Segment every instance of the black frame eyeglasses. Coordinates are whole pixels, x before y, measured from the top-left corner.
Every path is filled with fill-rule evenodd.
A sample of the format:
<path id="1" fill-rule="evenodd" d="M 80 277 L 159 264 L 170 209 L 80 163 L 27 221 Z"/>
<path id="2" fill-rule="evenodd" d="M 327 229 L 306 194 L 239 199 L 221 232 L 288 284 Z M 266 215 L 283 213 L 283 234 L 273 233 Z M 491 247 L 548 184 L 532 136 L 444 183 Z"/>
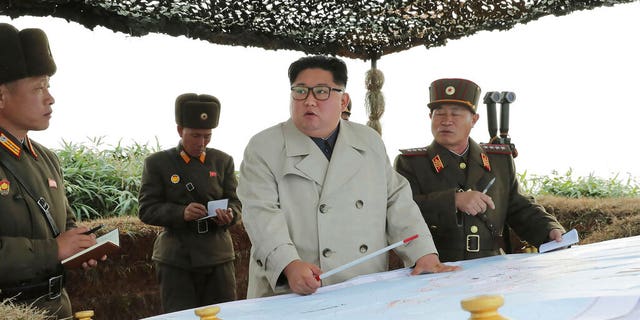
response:
<path id="1" fill-rule="evenodd" d="M 312 92 L 315 99 L 321 101 L 329 99 L 331 91 L 343 92 L 344 90 L 339 88 L 335 88 L 328 86 L 317 86 L 313 87 L 299 86 L 291 86 L 291 97 L 295 100 L 304 100 L 308 98 L 310 92 Z"/>

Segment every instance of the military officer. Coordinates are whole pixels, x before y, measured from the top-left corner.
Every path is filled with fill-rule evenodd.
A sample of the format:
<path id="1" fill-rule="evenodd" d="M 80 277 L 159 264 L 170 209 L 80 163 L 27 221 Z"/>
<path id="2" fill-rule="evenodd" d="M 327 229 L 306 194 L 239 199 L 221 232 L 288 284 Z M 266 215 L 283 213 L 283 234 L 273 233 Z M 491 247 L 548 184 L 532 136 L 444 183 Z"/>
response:
<path id="1" fill-rule="evenodd" d="M 206 147 L 211 140 L 212 129 L 217 127 L 220 113 L 220 101 L 213 96 L 188 93 L 177 97 L 175 104 L 175 117 L 178 133 L 181 139 L 177 147 L 152 154 L 145 160 L 139 199 L 139 217 L 144 223 L 165 227 L 154 243 L 152 258 L 156 265 L 161 288 L 163 312 L 170 312 L 228 301 L 236 299 L 234 264 L 234 250 L 228 227 L 240 221 L 241 205 L 236 194 L 237 181 L 232 157 L 219 150 Z M 228 208 L 215 209 L 216 217 L 205 218 L 208 214 L 208 201 L 228 198 Z"/>
<path id="2" fill-rule="evenodd" d="M 454 261 L 478 258 L 500 254 L 502 231 L 506 224 L 514 230 L 519 237 L 536 246 L 551 239 L 560 241 L 564 230 L 555 217 L 548 213 L 530 197 L 523 195 L 520 191 L 510 147 L 506 145 L 480 145 L 469 137 L 472 128 L 478 120 L 477 107 L 481 89 L 473 82 L 463 79 L 438 79 L 431 84 L 429 104 L 433 141 L 428 147 L 402 150 L 395 160 L 395 169 L 410 182 L 414 198 L 429 226 L 442 261 Z"/>
<path id="3" fill-rule="evenodd" d="M 0 28 L 0 301 L 11 298 L 18 304 L 30 305 L 47 311 L 48 319 L 70 318 L 72 313 L 69 298 L 65 289 L 65 277 L 61 261 L 82 250 L 95 244 L 95 235 L 85 235 L 87 227 L 76 228 L 76 221 L 65 194 L 62 174 L 58 158 L 54 153 L 27 137 L 30 130 L 44 130 L 48 128 L 54 99 L 49 90 L 49 77 L 55 73 L 56 66 L 50 51 L 46 34 L 41 29 L 28 29 L 18 30 L 10 24 L 1 23 Z M 83 263 L 84 268 L 96 266 L 95 259 Z"/>

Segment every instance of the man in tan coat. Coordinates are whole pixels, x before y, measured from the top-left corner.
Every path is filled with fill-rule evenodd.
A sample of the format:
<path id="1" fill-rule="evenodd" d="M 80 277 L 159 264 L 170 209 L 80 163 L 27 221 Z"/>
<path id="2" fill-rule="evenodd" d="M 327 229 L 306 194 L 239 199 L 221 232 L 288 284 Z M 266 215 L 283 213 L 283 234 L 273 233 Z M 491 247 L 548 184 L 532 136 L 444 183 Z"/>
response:
<path id="1" fill-rule="evenodd" d="M 256 134 L 246 147 L 240 170 L 238 194 L 243 204 L 244 222 L 252 244 L 249 272 L 248 298 L 266 296 L 293 291 L 299 294 L 311 294 L 321 286 L 341 282 L 359 275 L 388 270 L 388 260 L 386 255 L 379 256 L 322 280 L 315 280 L 324 271 L 330 270 L 415 234 L 419 235 L 418 239 L 396 250 L 407 266 L 416 266 L 411 274 L 450 271 L 458 268 L 440 264 L 429 230 L 412 198 L 408 182 L 392 169 L 380 136 L 372 128 L 339 119 L 350 99 L 345 90 L 347 79 L 347 69 L 343 61 L 333 57 L 314 56 L 298 59 L 289 68 L 291 91 L 290 119 Z"/>

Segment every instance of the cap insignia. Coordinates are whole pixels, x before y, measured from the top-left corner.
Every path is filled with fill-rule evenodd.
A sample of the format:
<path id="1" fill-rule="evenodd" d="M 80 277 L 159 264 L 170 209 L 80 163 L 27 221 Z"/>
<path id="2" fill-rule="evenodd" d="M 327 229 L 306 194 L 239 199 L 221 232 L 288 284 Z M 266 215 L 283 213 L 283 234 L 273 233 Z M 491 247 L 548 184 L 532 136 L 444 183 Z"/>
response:
<path id="1" fill-rule="evenodd" d="M 454 86 L 449 86 L 445 89 L 445 93 L 448 95 L 453 95 L 456 91 L 456 90 Z"/>
<path id="2" fill-rule="evenodd" d="M 201 119 L 203 120 L 207 120 L 208 116 L 207 113 L 202 113 L 200 116 Z"/>

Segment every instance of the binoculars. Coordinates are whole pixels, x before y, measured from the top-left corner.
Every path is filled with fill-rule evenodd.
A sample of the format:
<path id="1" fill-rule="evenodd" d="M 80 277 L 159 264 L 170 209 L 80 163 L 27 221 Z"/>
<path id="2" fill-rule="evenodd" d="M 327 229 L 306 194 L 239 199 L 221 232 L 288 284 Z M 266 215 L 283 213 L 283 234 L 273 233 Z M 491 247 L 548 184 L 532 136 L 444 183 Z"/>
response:
<path id="1" fill-rule="evenodd" d="M 486 93 L 483 100 L 487 107 L 488 128 L 490 137 L 489 144 L 503 144 L 510 145 L 513 152 L 513 157 L 518 156 L 514 145 L 512 144 L 508 135 L 509 127 L 509 110 L 510 104 L 514 102 L 516 98 L 515 92 L 504 91 L 500 92 L 494 91 Z M 497 134 L 498 130 L 497 123 L 496 105 L 499 102 L 501 106 L 500 111 L 500 122 L 499 135 Z"/>

